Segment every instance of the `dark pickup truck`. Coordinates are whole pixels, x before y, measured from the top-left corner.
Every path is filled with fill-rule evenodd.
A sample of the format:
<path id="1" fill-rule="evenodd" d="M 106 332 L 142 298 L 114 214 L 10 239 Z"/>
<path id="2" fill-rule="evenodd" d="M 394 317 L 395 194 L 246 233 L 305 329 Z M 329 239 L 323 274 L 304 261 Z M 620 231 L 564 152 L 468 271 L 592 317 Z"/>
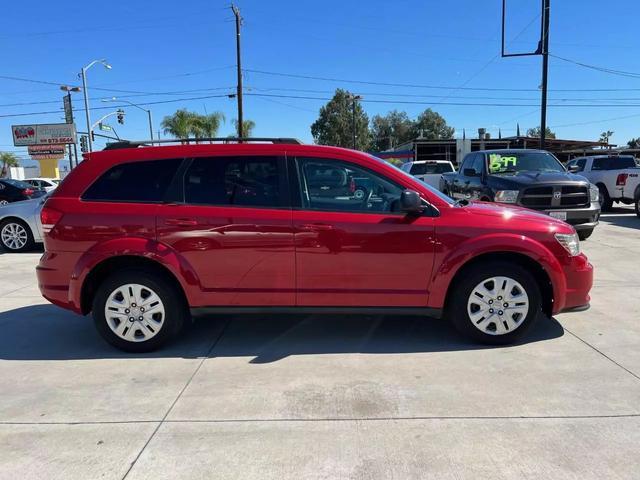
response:
<path id="1" fill-rule="evenodd" d="M 537 210 L 564 221 L 574 226 L 581 240 L 588 238 L 598 223 L 600 212 L 599 193 L 597 187 L 591 185 L 586 178 L 568 172 L 562 164 L 548 151 L 519 149 L 517 150 L 490 150 L 474 152 L 466 155 L 458 171 L 443 174 L 440 183 L 440 190 L 451 197 L 460 200 L 477 200 L 513 204 Z"/>

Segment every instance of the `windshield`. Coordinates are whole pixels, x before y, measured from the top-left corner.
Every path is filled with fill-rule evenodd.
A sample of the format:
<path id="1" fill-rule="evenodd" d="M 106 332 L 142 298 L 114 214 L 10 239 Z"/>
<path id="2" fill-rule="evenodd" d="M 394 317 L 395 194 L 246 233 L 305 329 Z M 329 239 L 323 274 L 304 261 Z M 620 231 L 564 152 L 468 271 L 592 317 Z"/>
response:
<path id="1" fill-rule="evenodd" d="M 515 174 L 523 172 L 564 172 L 566 171 L 560 162 L 552 155 L 546 152 L 537 152 L 525 151 L 521 152 L 515 151 L 495 153 L 488 153 L 488 169 L 491 174 Z"/>
<path id="2" fill-rule="evenodd" d="M 425 188 L 436 196 L 446 202 L 450 204 L 454 204 L 456 202 L 448 196 L 438 190 L 427 184 L 423 183 L 421 188 Z M 400 168 L 393 164 L 370 154 L 370 157 L 379 162 L 389 165 L 395 169 L 399 172 L 404 176 L 413 180 L 417 180 L 412 175 L 404 171 Z"/>

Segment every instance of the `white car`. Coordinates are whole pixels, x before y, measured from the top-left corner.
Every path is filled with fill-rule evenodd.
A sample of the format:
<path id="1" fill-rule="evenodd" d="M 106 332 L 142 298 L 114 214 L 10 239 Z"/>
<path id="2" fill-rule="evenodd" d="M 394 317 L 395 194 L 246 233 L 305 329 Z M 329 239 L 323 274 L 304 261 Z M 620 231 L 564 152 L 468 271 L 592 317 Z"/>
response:
<path id="1" fill-rule="evenodd" d="M 23 180 L 24 182 L 28 183 L 36 188 L 43 189 L 48 193 L 54 190 L 59 184 L 61 180 L 57 178 L 45 178 L 39 177 L 37 178 L 31 178 Z"/>
<path id="2" fill-rule="evenodd" d="M 31 250 L 36 243 L 42 243 L 42 229 L 40 219 L 40 212 L 47 196 L 11 203 L 6 205 L 0 206 L 0 245 L 5 251 L 14 252 L 22 252 Z"/>
<path id="3" fill-rule="evenodd" d="M 616 156 L 608 155 L 600 155 L 575 158 L 567 163 L 567 169 L 571 172 L 581 175 L 597 186 L 600 192 L 600 199 L 603 211 L 610 210 L 614 202 L 620 202 L 626 204 L 633 204 L 640 196 L 640 171 L 633 156 L 625 155 Z"/>
<path id="4" fill-rule="evenodd" d="M 416 161 L 408 162 L 402 165 L 401 169 L 438 190 L 439 187 L 441 174 L 446 173 L 455 172 L 454 166 L 450 161 L 440 160 L 428 160 L 426 161 Z"/>

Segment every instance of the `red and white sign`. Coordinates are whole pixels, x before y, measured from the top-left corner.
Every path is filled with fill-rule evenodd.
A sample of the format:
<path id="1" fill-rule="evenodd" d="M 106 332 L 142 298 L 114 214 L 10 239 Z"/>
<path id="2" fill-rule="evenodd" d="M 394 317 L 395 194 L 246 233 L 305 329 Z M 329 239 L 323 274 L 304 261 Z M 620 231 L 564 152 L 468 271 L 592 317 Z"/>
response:
<path id="1" fill-rule="evenodd" d="M 76 133 L 75 124 L 62 123 L 60 124 L 44 124 L 22 125 L 15 125 L 11 127 L 15 146 L 46 145 L 58 145 L 63 144 L 76 143 Z"/>
<path id="2" fill-rule="evenodd" d="M 52 159 L 61 159 L 65 157 L 66 151 L 66 145 L 29 145 L 28 148 L 28 152 L 31 157 L 35 160 Z"/>

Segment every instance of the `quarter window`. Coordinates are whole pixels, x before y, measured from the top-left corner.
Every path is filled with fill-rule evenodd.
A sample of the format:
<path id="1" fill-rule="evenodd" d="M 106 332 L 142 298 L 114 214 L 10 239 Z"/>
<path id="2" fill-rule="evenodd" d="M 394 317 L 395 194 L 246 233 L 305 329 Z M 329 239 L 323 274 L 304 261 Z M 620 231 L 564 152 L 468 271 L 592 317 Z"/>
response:
<path id="1" fill-rule="evenodd" d="M 298 170 L 301 183 L 302 204 L 304 209 L 328 211 L 365 212 L 378 213 L 399 211 L 399 199 L 403 189 L 393 182 L 377 174 L 349 163 L 336 160 L 309 158 L 298 160 Z"/>
<path id="2" fill-rule="evenodd" d="M 277 207 L 282 205 L 281 194 L 281 175 L 279 174 L 278 161 L 277 157 L 215 157 L 211 158 L 195 158 L 185 174 L 184 181 L 184 190 L 185 202 L 191 204 L 201 204 L 227 206 Z"/>
<path id="3" fill-rule="evenodd" d="M 82 197 L 85 200 L 121 202 L 131 202 L 152 203 L 162 201 L 166 191 L 181 162 L 180 158 L 179 159 L 159 160 L 132 162 L 114 166 L 105 173 L 89 187 Z"/>

